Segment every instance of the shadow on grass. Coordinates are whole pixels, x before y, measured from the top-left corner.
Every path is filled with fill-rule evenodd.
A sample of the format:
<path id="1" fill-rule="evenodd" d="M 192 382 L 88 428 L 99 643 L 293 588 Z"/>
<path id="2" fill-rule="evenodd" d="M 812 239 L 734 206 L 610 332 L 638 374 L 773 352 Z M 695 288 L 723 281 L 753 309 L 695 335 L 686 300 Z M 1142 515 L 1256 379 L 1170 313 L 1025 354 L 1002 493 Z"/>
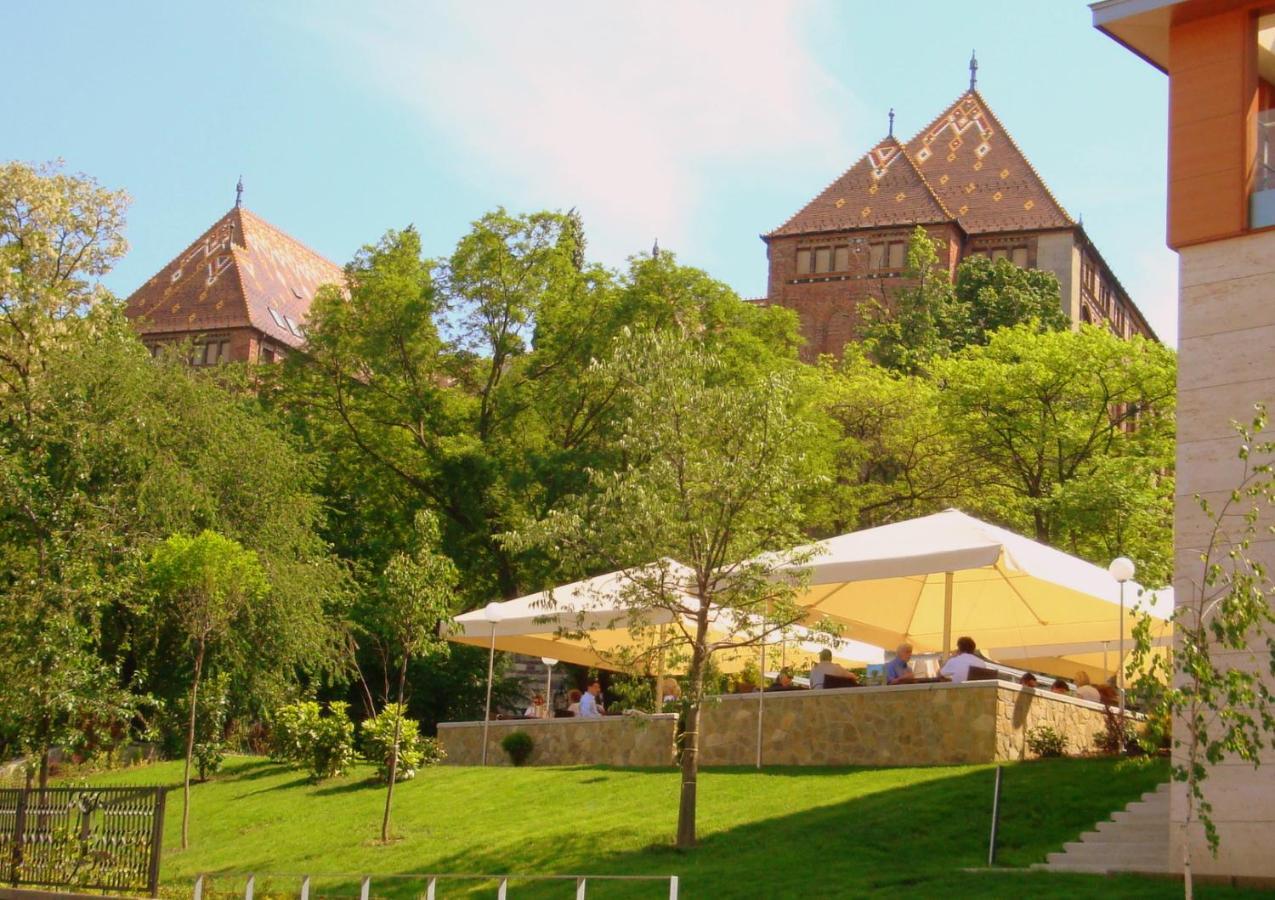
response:
<path id="1" fill-rule="evenodd" d="M 322 787 L 313 791 L 314 796 L 333 796 L 371 790 L 378 790 L 385 791 L 386 783 L 373 776 Z M 396 786 L 405 783 L 400 780 L 396 782 Z"/>
<path id="2" fill-rule="evenodd" d="M 608 844 L 631 843 L 632 829 L 614 826 L 604 790 L 599 791 L 595 817 L 578 823 L 578 839 L 564 844 L 561 834 L 538 836 L 535 823 L 554 814 L 531 797 L 510 796 L 506 815 L 527 823 L 526 838 L 513 850 L 476 839 L 468 848 L 430 864 L 436 872 L 626 875 L 679 875 L 684 898 L 868 897 L 908 890 L 922 896 L 1003 897 L 1007 895 L 1070 898 L 1098 890 L 1111 896 L 1164 897 L 1180 895 L 1180 887 L 1170 882 L 1060 878 L 1050 873 L 974 874 L 961 870 L 986 864 L 994 769 L 935 770 L 933 780 L 877 790 L 843 802 L 810 808 L 797 814 L 758 819 L 734 827 L 703 833 L 700 847 L 685 853 L 663 843 L 635 851 L 607 853 Z M 1152 764 L 1111 779 L 1111 760 L 1052 760 L 1006 766 L 1003 788 L 998 863 L 1007 866 L 1029 866 L 1166 778 L 1165 766 Z M 865 770 L 712 769 L 701 772 L 701 809 L 707 814 L 715 784 L 733 778 L 851 777 Z M 668 897 L 668 883 L 596 881 L 589 884 L 589 899 Z M 510 894 L 523 900 L 564 896 L 562 884 L 510 881 Z M 423 893 L 423 883 L 406 878 L 380 881 L 377 896 L 406 899 Z M 446 896 L 490 896 L 490 887 L 449 886 Z M 357 894 L 356 883 L 344 887 Z"/>

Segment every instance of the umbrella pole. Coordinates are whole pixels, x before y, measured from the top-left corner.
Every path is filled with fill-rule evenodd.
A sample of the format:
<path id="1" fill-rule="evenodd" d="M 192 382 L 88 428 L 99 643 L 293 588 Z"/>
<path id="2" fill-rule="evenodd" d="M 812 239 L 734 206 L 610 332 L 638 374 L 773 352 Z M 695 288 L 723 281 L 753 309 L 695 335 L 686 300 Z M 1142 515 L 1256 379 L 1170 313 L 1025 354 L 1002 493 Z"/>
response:
<path id="1" fill-rule="evenodd" d="M 546 681 L 545 704 L 545 711 L 548 715 L 544 717 L 551 718 L 553 709 L 552 700 L 552 666 L 546 664 Z"/>
<path id="2" fill-rule="evenodd" d="M 765 635 L 763 631 L 760 647 L 760 668 L 758 694 L 758 717 L 756 743 L 756 768 L 760 769 L 762 765 L 762 744 L 765 680 Z"/>
<path id="3" fill-rule="evenodd" d="M 954 583 L 954 572 L 944 572 L 944 613 L 943 636 L 943 658 L 945 662 L 951 655 L 951 632 Z"/>
<path id="4" fill-rule="evenodd" d="M 481 759 L 481 766 L 487 766 L 487 748 L 490 717 L 494 660 L 496 623 L 492 621 L 491 630 L 491 639 L 489 655 L 489 663 L 487 681 L 485 712 L 483 727 L 483 737 Z"/>
<path id="5" fill-rule="evenodd" d="M 1125 686 L 1124 665 L 1125 643 L 1124 635 L 1125 627 L 1125 581 L 1120 581 L 1120 617 L 1119 648 L 1117 664 L 1118 668 L 1118 688 L 1119 692 L 1120 754 L 1124 755 L 1124 727 L 1126 706 L 1125 695 Z"/>
<path id="6" fill-rule="evenodd" d="M 654 712 L 659 713 L 663 711 L 663 681 L 666 675 L 665 671 L 666 659 L 666 626 L 660 625 L 659 651 L 654 692 Z"/>

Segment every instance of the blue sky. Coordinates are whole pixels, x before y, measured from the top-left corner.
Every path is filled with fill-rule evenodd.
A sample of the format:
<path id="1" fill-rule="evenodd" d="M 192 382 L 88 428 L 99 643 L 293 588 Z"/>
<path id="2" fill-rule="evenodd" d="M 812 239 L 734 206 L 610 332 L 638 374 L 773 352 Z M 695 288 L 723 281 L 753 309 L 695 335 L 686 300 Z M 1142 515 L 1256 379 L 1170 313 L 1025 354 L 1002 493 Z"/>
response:
<path id="1" fill-rule="evenodd" d="M 1164 77 L 1092 28 L 1086 4 L 1069 0 L 982 0 L 978 3 L 738 0 L 624 3 L 462 1 L 443 3 L 23 3 L 6 9 L 8 68 L 26 82 L 0 96 L 2 156 L 32 161 L 56 158 L 132 195 L 129 254 L 107 281 L 117 293 L 128 294 L 230 207 L 242 172 L 246 206 L 341 264 L 387 229 L 416 223 L 431 254 L 444 255 L 472 220 L 498 204 L 514 210 L 579 207 L 584 216 L 594 258 L 615 266 L 654 240 L 751 297 L 765 294 L 766 261 L 759 235 L 783 222 L 884 134 L 888 107 L 897 109 L 896 132 L 910 137 L 965 89 L 970 49 L 979 51 L 979 89 L 1064 205 L 1077 215 L 1163 338 L 1176 340 L 1176 260 L 1163 243 L 1166 95 Z"/>

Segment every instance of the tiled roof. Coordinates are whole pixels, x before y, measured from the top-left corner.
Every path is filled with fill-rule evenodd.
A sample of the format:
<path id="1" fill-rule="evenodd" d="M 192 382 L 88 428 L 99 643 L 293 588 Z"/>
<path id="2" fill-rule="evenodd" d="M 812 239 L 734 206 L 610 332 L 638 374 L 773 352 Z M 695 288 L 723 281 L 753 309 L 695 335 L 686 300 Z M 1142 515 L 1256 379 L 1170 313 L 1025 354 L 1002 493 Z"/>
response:
<path id="1" fill-rule="evenodd" d="M 955 218 L 943 205 L 900 143 L 894 137 L 888 137 L 878 144 L 781 227 L 772 232 L 774 236 L 861 228 L 946 222 Z"/>
<path id="2" fill-rule="evenodd" d="M 781 227 L 770 233 L 774 236 L 896 225 L 957 221 L 968 234 L 1074 227 L 1074 223 L 976 90 L 967 91 L 906 145 L 888 136 Z"/>
<path id="3" fill-rule="evenodd" d="M 289 320 L 300 331 L 316 291 L 324 284 L 343 284 L 344 276 L 341 268 L 247 210 L 236 206 L 128 298 L 126 312 L 132 318 L 146 318 L 143 333 L 187 332 L 249 326 L 286 345 L 299 348 L 305 341 L 289 327 Z"/>
<path id="4" fill-rule="evenodd" d="M 1072 227 L 1074 223 L 976 90 L 966 92 L 907 144 L 907 151 L 932 189 L 968 234 Z"/>

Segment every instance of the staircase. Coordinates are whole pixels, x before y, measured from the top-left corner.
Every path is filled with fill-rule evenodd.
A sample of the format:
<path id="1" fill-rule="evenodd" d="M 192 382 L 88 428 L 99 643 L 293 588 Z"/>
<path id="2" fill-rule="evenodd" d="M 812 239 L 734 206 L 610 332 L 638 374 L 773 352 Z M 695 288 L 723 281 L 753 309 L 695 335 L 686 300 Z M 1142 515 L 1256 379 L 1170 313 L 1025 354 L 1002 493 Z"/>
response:
<path id="1" fill-rule="evenodd" d="M 1170 842 L 1169 835 L 1169 784 L 1165 783 L 1111 816 L 1110 820 L 1097 823 L 1094 830 L 1083 833 L 1077 841 L 1065 843 L 1063 851 L 1049 854 L 1045 863 L 1036 864 L 1032 868 L 1058 872 L 1075 872 L 1105 874 L 1116 872 L 1131 872 L 1147 874 L 1167 874 L 1169 870 Z"/>

